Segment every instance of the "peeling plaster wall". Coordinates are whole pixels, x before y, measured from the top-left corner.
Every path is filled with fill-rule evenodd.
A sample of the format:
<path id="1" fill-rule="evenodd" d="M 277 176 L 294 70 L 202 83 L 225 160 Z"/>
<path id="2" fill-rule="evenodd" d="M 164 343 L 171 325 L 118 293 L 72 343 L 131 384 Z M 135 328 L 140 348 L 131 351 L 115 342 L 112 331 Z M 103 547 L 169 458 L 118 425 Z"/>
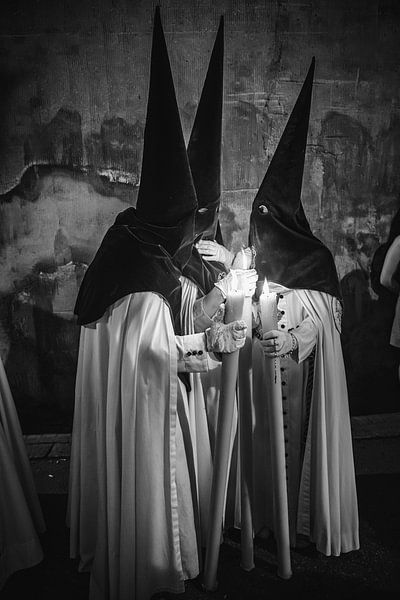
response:
<path id="1" fill-rule="evenodd" d="M 190 133 L 220 14 L 224 12 L 226 35 L 223 162 L 222 230 L 227 244 L 236 250 L 247 240 L 249 209 L 298 93 L 313 54 L 317 62 L 303 189 L 303 202 L 313 231 L 332 249 L 342 283 L 344 297 L 343 338 L 352 414 L 398 410 L 399 387 L 396 376 L 396 358 L 387 344 L 394 304 L 381 301 L 371 289 L 368 270 L 374 251 L 386 238 L 392 218 L 399 206 L 400 168 L 400 45 L 400 4 L 395 0 L 213 0 L 165 0 L 161 8 L 185 135 Z M 75 367 L 79 333 L 71 314 L 81 278 L 103 235 L 117 213 L 135 202 L 139 180 L 147 93 L 152 21 L 155 2 L 141 0 L 100 0 L 93 2 L 50 0 L 3 0 L 0 40 L 0 348 L 25 432 L 69 431 L 71 424 Z"/>

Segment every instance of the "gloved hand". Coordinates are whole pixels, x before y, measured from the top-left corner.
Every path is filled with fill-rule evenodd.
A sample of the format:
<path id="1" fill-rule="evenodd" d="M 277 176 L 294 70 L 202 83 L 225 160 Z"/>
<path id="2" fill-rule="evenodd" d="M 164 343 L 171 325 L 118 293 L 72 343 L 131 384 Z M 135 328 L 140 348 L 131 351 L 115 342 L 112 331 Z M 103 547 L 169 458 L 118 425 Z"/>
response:
<path id="1" fill-rule="evenodd" d="M 197 250 L 202 256 L 205 260 L 209 261 L 220 262 L 224 264 L 227 269 L 229 269 L 232 263 L 234 256 L 235 255 L 223 246 L 214 241 L 210 240 L 200 240 L 196 245 Z"/>
<path id="2" fill-rule="evenodd" d="M 258 277 L 257 271 L 254 269 L 249 269 L 247 270 L 242 270 L 238 271 L 232 270 L 224 277 L 216 282 L 214 286 L 220 290 L 223 297 L 225 299 L 230 291 L 235 290 L 243 290 L 246 297 L 254 294 Z"/>
<path id="3" fill-rule="evenodd" d="M 253 254 L 251 248 L 247 247 L 237 252 L 233 260 L 231 268 L 236 269 L 249 269 L 251 265 L 253 258 Z"/>
<path id="4" fill-rule="evenodd" d="M 271 330 L 271 331 L 264 333 L 261 342 L 263 349 L 264 355 L 270 358 L 277 357 L 292 353 L 298 346 L 298 341 L 294 334 L 275 330 Z"/>
<path id="5" fill-rule="evenodd" d="M 209 352 L 224 353 L 231 353 L 243 347 L 245 343 L 247 326 L 245 322 L 241 320 L 237 320 L 227 324 L 219 322 L 214 322 L 209 329 L 206 330 L 207 350 Z"/>

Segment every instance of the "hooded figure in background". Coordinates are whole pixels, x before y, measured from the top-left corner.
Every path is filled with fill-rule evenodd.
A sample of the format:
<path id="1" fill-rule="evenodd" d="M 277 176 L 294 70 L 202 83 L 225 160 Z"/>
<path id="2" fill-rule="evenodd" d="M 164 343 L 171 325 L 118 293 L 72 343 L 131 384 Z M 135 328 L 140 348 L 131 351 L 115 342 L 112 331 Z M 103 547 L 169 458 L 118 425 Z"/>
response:
<path id="1" fill-rule="evenodd" d="M 90 599 L 147 600 L 157 591 L 184 592 L 184 579 L 196 577 L 200 567 L 200 520 L 196 450 L 198 438 L 202 436 L 202 460 L 209 465 L 210 459 L 204 405 L 202 423 L 188 401 L 192 386 L 191 373 L 208 370 L 207 351 L 231 352 L 244 344 L 245 326 L 241 321 L 226 325 L 215 323 L 204 333 L 186 334 L 189 309 L 183 287 L 183 272 L 191 258 L 197 201 L 181 127 L 169 61 L 158 7 L 154 22 L 150 80 L 140 188 L 136 208 L 129 208 L 117 216 L 115 223 L 108 231 L 82 282 L 75 309 L 81 329 L 77 374 L 71 460 L 68 516 L 72 557 L 80 557 L 80 570 L 91 570 Z M 203 283 L 208 280 L 200 267 L 195 271 Z"/>
<path id="2" fill-rule="evenodd" d="M 398 379 L 400 382 L 400 210 L 398 210 L 392 221 L 387 242 L 376 251 L 371 267 L 371 274 L 376 274 L 377 266 L 383 260 L 382 266 L 379 270 L 379 285 L 377 285 L 380 299 L 385 296 L 383 290 L 386 292 L 386 300 L 387 304 L 396 300 L 396 304 L 390 332 L 390 345 L 395 353 L 397 361 L 397 371 Z M 371 275 L 371 282 L 373 284 L 373 279 Z"/>
<path id="3" fill-rule="evenodd" d="M 195 226 L 197 243 L 196 248 L 207 262 L 209 269 L 217 275 L 221 272 L 228 272 L 232 263 L 234 256 L 224 245 L 218 216 L 220 207 L 221 185 L 222 123 L 223 95 L 224 30 L 223 16 L 219 26 L 195 119 L 188 145 L 188 155 L 194 183 L 196 189 L 198 204 Z"/>
<path id="4" fill-rule="evenodd" d="M 224 31 L 223 16 L 221 18 L 190 137 L 188 148 L 188 156 L 197 196 L 198 205 L 195 222 L 196 248 L 193 248 L 192 257 L 182 273 L 196 283 L 199 279 L 194 269 L 201 254 L 201 261 L 214 284 L 214 290 L 198 299 L 194 305 L 195 323 L 196 331 L 210 326 L 214 318 L 218 318 L 218 309 L 224 301 L 232 279 L 230 268 L 234 255 L 224 247 L 218 218 L 221 192 L 221 164 L 223 93 Z M 200 374 L 206 406 L 211 446 L 214 448 L 220 386 L 221 362 L 208 354 L 209 370 Z M 249 270 L 245 277 L 250 295 L 254 291 L 257 278 L 256 270 Z M 236 426 L 235 414 L 234 431 Z"/>
<path id="5" fill-rule="evenodd" d="M 261 286 L 266 278 L 271 292 L 276 292 L 278 301 L 278 330 L 257 333 L 261 339 L 255 339 L 253 348 L 254 432 L 254 524 L 256 533 L 265 528 L 274 531 L 268 430 L 269 426 L 265 393 L 267 388 L 264 371 L 265 360 L 280 356 L 288 495 L 290 537 L 292 546 L 299 544 L 303 536 L 325 555 L 336 555 L 359 548 L 357 500 L 346 380 L 340 338 L 341 295 L 334 261 L 329 249 L 312 233 L 301 203 L 301 192 L 314 71 L 314 59 L 263 181 L 253 203 L 250 221 L 250 243 L 255 253 L 255 262 Z"/>

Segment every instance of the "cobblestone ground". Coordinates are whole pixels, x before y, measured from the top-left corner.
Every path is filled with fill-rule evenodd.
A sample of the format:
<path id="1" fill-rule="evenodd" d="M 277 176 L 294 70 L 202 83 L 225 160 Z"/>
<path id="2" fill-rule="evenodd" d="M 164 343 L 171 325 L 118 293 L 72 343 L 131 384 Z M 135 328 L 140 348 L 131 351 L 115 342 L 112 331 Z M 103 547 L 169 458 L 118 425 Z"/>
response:
<path id="1" fill-rule="evenodd" d="M 342 600 L 376 598 L 399 598 L 400 589 L 400 474 L 395 474 L 358 476 L 357 481 L 359 497 L 361 550 L 336 558 L 327 558 L 310 549 L 292 552 L 293 578 L 288 581 L 280 580 L 276 574 L 275 548 L 272 541 L 256 540 L 256 568 L 248 574 L 239 568 L 240 548 L 238 531 L 229 531 L 221 548 L 218 591 L 214 593 L 204 593 L 198 582 L 189 582 L 185 593 L 172 598 L 187 600 L 236 600 L 247 599 L 262 600 L 311 599 L 316 600 L 329 599 Z M 46 518 L 48 530 L 42 539 L 46 557 L 41 564 L 31 569 L 13 574 L 0 595 L 1 600 L 25 598 L 41 600 L 85 600 L 88 596 L 88 574 L 78 574 L 76 563 L 68 558 L 68 531 L 65 526 L 66 494 L 41 494 L 40 498 Z"/>

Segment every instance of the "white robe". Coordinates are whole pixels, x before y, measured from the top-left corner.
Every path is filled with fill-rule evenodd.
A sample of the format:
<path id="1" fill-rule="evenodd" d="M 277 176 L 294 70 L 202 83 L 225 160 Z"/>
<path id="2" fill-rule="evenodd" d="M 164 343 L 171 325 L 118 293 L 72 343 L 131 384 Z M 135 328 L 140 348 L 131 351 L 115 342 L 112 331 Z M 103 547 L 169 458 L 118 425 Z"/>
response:
<path id="1" fill-rule="evenodd" d="M 2 361 L 0 359 L 0 589 L 11 574 L 18 570 L 34 566 L 42 560 L 43 554 L 37 532 L 43 532 L 45 528 L 43 517 L 36 491 L 17 414 Z"/>
<path id="2" fill-rule="evenodd" d="M 179 405 L 189 408 L 185 388 L 178 376 L 178 371 L 201 371 L 207 368 L 204 334 L 175 336 L 168 306 L 158 294 L 142 292 L 128 295 L 114 304 L 100 320 L 88 327 L 82 327 L 78 363 L 70 474 L 68 521 L 71 528 L 71 557 L 81 557 L 80 569 L 91 569 L 90 597 L 94 600 L 108 599 L 113 600 L 147 600 L 157 591 L 183 592 L 185 579 L 195 577 L 199 571 L 195 510 L 191 475 L 186 457 L 184 438 L 185 428 L 177 417 Z"/>
<path id="3" fill-rule="evenodd" d="M 296 533 L 306 535 L 324 555 L 336 555 L 359 548 L 358 529 L 358 514 L 347 389 L 338 324 L 334 314 L 336 300 L 326 293 L 304 290 L 289 291 L 281 289 L 284 301 L 285 315 L 277 326 L 287 330 L 292 328 L 299 342 L 298 364 L 290 357 L 281 360 L 283 405 L 287 469 L 289 514 L 291 542 L 295 543 Z M 254 479 L 255 483 L 254 498 L 255 527 L 257 532 L 265 525 L 273 530 L 273 521 L 268 426 L 265 397 L 264 360 L 260 342 L 255 339 L 253 352 L 254 398 L 255 419 L 254 428 Z M 307 403 L 308 357 L 315 345 L 314 373 L 309 407 Z"/>

